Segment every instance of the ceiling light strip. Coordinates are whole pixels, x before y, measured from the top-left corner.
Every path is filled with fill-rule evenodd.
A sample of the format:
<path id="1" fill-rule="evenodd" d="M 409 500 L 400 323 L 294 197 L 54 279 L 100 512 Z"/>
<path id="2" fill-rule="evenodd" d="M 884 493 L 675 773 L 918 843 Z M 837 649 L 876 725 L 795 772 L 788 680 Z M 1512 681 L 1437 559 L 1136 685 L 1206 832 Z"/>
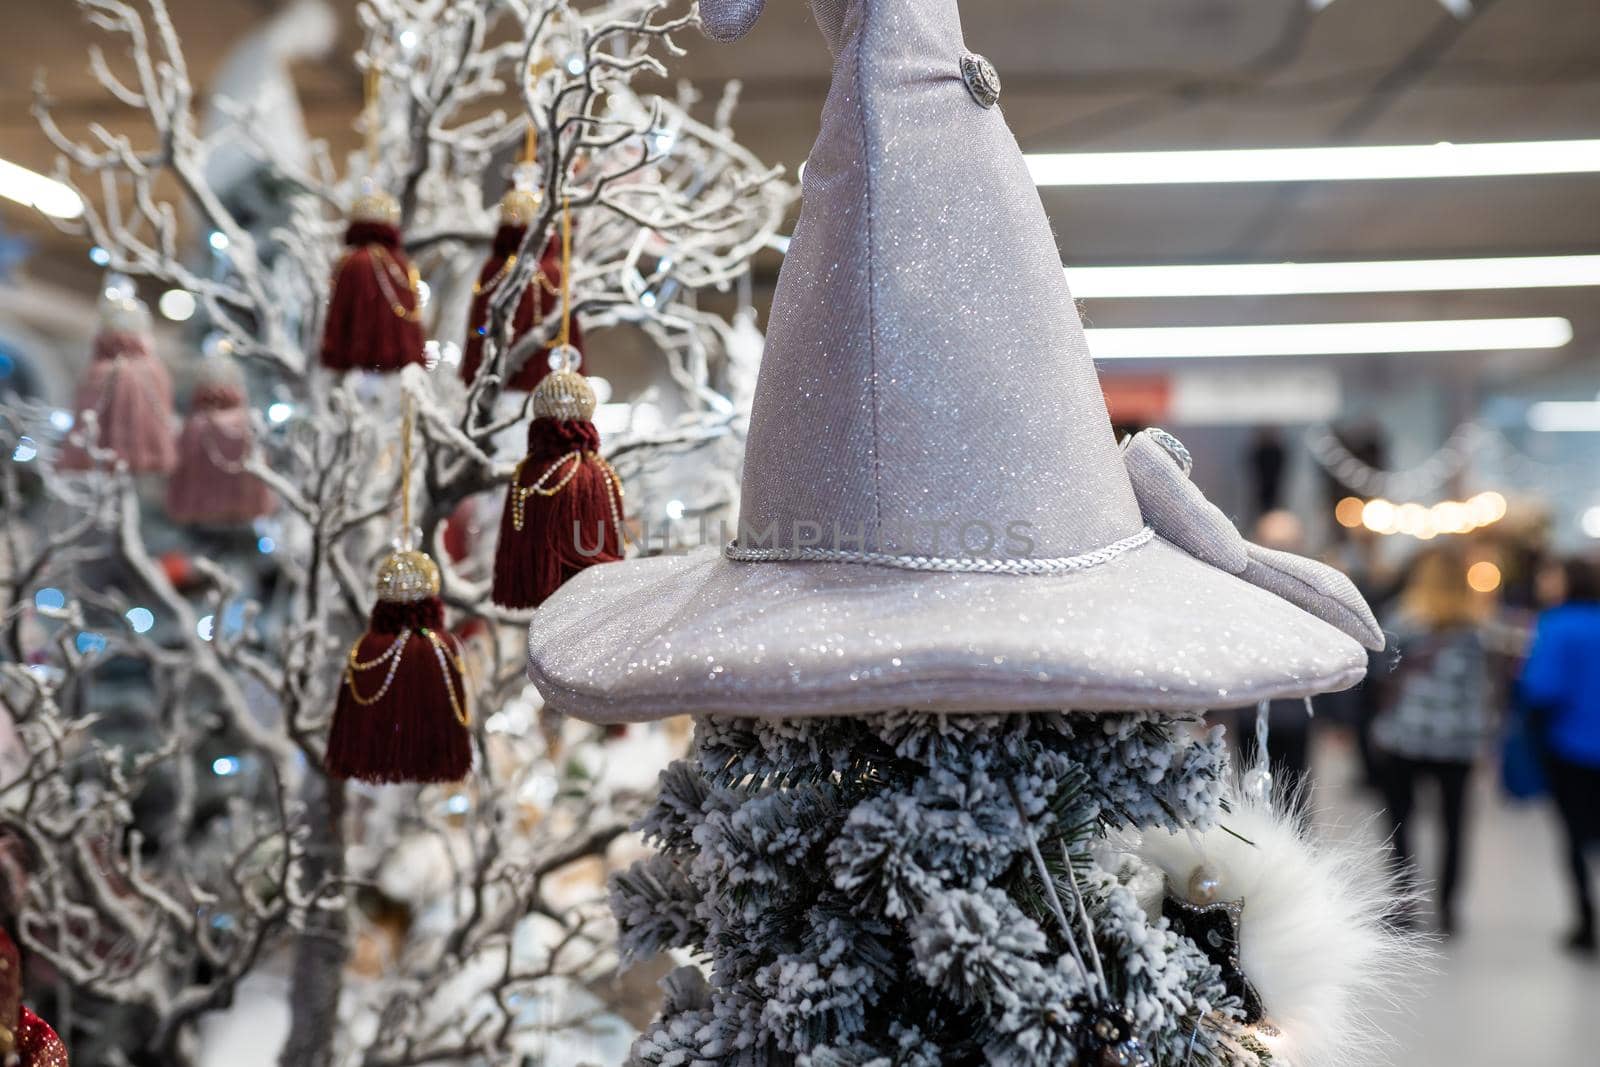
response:
<path id="1" fill-rule="evenodd" d="M 1600 400 L 1590 401 L 1543 401 L 1532 404 L 1527 411 L 1527 421 L 1530 428 L 1538 432 L 1550 433 L 1565 432 L 1600 432 Z"/>
<path id="2" fill-rule="evenodd" d="M 1315 356 L 1550 349 L 1564 346 L 1573 338 L 1570 321 L 1557 317 L 1452 320 L 1281 324 L 1232 326 L 1097 328 L 1085 330 L 1091 352 L 1096 360 L 1214 358 L 1282 356 Z"/>
<path id="3" fill-rule="evenodd" d="M 65 184 L 0 158 L 0 195 L 22 205 L 35 208 L 48 215 L 63 219 L 75 219 L 83 214 L 83 206 L 78 194 Z"/>
<path id="4" fill-rule="evenodd" d="M 1067 267 L 1065 273 L 1075 298 L 1164 298 L 1490 290 L 1600 286 L 1600 255 L 1470 258 L 1415 260 L 1088 267 Z"/>
<path id="5" fill-rule="evenodd" d="M 1025 156 L 1034 181 L 1039 186 L 1091 186 L 1432 179 L 1567 174 L 1600 172 L 1600 139 L 1555 141 L 1293 148 L 1067 153 L 1031 153 Z"/>

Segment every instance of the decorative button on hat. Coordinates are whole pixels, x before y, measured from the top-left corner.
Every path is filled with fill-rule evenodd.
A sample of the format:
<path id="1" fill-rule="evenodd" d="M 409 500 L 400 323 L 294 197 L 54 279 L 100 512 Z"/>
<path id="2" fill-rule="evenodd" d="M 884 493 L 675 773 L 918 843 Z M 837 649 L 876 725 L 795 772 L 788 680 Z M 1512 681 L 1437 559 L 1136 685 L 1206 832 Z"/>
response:
<path id="1" fill-rule="evenodd" d="M 975 53 L 969 53 L 962 57 L 961 66 L 962 77 L 970 93 L 975 101 L 985 108 L 992 108 L 998 103 L 1001 87 L 998 75 L 992 64 L 984 57 Z"/>
<path id="2" fill-rule="evenodd" d="M 924 711 L 1199 709 L 1340 690 L 1358 681 L 1383 635 L 1349 580 L 1316 562 L 1248 545 L 1187 478 L 1188 454 L 1168 435 L 1149 430 L 1118 446 L 1045 212 L 1015 140 L 991 100 L 999 81 L 964 45 L 955 0 L 816 0 L 812 8 L 836 58 L 820 133 L 804 171 L 804 203 L 777 287 L 749 431 L 738 526 L 725 547 L 594 567 L 574 577 L 536 612 L 530 627 L 530 675 L 553 709 L 596 721 L 638 721 L 682 712 L 755 716 L 833 715 L 911 706 Z M 753 25 L 760 3 L 702 0 L 702 19 L 732 35 Z"/>

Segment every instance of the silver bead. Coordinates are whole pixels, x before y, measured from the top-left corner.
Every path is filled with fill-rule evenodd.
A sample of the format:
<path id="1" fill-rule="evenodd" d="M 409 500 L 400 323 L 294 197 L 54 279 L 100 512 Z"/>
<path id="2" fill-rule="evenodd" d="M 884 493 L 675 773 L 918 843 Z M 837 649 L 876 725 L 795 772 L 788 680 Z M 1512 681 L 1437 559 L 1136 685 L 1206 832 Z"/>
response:
<path id="1" fill-rule="evenodd" d="M 582 356 L 578 349 L 572 344 L 554 346 L 550 350 L 548 356 L 548 366 L 553 371 L 576 371 L 581 363 Z"/>
<path id="2" fill-rule="evenodd" d="M 1265 767 L 1257 766 L 1246 772 L 1242 779 L 1241 788 L 1247 797 L 1260 801 L 1265 801 L 1270 798 L 1273 786 L 1273 776 Z"/>
<path id="3" fill-rule="evenodd" d="M 1217 871 L 1207 865 L 1203 864 L 1193 870 L 1187 885 L 1187 896 L 1193 903 L 1202 904 L 1214 903 L 1220 894 L 1221 886 L 1221 878 Z"/>

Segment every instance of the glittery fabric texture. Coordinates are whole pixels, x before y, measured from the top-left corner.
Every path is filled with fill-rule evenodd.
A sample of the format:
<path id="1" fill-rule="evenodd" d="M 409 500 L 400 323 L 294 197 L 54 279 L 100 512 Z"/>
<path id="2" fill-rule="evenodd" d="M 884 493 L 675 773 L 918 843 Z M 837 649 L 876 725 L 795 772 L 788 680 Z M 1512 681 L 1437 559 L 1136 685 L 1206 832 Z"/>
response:
<path id="1" fill-rule="evenodd" d="M 909 706 L 923 711 L 1200 709 L 1341 690 L 1366 671 L 1356 605 L 1313 564 L 1258 557 L 1152 440 L 1135 457 L 1164 479 L 1147 502 L 1138 497 L 1116 442 L 1044 209 L 1000 109 L 981 106 L 962 79 L 964 45 L 955 0 L 812 0 L 836 61 L 820 134 L 805 169 L 803 209 L 779 279 L 749 433 L 737 539 L 741 549 L 833 549 L 863 556 L 901 540 L 902 531 L 1026 530 L 1026 543 L 911 545 L 915 555 L 1037 560 L 1091 555 L 1164 521 L 1170 531 L 1069 573 L 985 573 L 897 568 L 865 562 L 732 561 L 716 550 L 591 567 L 541 605 L 530 623 L 530 676 L 553 710 L 598 722 L 641 721 L 684 712 L 769 717 L 852 714 Z"/>
<path id="2" fill-rule="evenodd" d="M 797 527 L 818 524 L 826 547 L 834 527 L 880 544 L 901 530 L 980 523 L 995 530 L 1026 523 L 1035 557 L 1068 557 L 1134 535 L 1143 524 L 1118 453 L 1095 372 L 1043 207 L 1000 108 L 984 109 L 971 98 L 961 74 L 965 47 L 955 0 L 855 0 L 843 11 L 839 51 L 817 141 L 806 162 L 802 211 L 779 281 L 751 421 L 742 494 L 742 530 L 774 530 L 776 547 L 791 545 Z"/>
<path id="3" fill-rule="evenodd" d="M 594 722 L 643 721 L 683 713 L 778 717 L 862 713 L 898 707 L 950 712 L 1071 709 L 1175 711 L 1241 705 L 1346 688 L 1366 673 L 1366 653 L 1356 642 L 1281 598 L 1222 572 L 1157 539 L 1104 565 L 1061 576 L 922 573 L 853 564 L 732 563 L 713 550 L 594 567 L 576 576 L 533 615 L 531 677 L 553 709 Z"/>
<path id="4" fill-rule="evenodd" d="M 1319 561 L 1249 543 L 1246 547 L 1251 561 L 1240 574 L 1244 580 L 1269 591 L 1363 642 L 1369 649 L 1382 650 L 1387 642 L 1381 628 L 1360 592 L 1345 574 Z"/>
<path id="5" fill-rule="evenodd" d="M 1199 491 L 1169 451 L 1147 430 L 1129 439 L 1124 449 L 1124 458 L 1140 508 L 1147 521 L 1164 537 L 1192 555 L 1231 574 L 1239 573 L 1249 563 L 1244 541 L 1230 520 Z"/>
<path id="6" fill-rule="evenodd" d="M 1123 453 L 1139 504 L 1147 521 L 1161 536 L 1198 559 L 1272 593 L 1332 625 L 1372 650 L 1381 650 L 1385 645 L 1384 633 L 1360 593 L 1346 575 L 1317 561 L 1245 542 L 1231 522 L 1194 487 L 1174 449 L 1188 459 L 1182 444 L 1161 430 L 1146 430 L 1129 439 Z"/>

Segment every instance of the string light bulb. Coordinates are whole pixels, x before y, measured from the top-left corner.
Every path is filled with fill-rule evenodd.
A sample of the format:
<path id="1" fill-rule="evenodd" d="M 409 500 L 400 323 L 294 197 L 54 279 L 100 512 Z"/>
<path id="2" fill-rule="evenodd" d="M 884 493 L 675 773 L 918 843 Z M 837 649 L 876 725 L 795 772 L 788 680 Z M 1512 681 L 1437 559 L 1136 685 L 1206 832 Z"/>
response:
<path id="1" fill-rule="evenodd" d="M 1467 570 L 1467 580 L 1470 587 L 1480 593 L 1491 593 L 1500 587 L 1502 579 L 1501 571 L 1494 562 L 1483 560 L 1472 564 Z"/>
<path id="2" fill-rule="evenodd" d="M 1465 501 L 1446 500 L 1430 505 L 1414 502 L 1395 503 L 1379 496 L 1363 502 L 1354 496 L 1341 499 L 1335 507 L 1335 520 L 1347 528 L 1363 527 L 1374 533 L 1386 536 L 1400 534 L 1427 541 L 1441 535 L 1462 535 L 1501 521 L 1509 511 L 1506 498 L 1498 492 L 1490 490 L 1475 495 Z"/>

